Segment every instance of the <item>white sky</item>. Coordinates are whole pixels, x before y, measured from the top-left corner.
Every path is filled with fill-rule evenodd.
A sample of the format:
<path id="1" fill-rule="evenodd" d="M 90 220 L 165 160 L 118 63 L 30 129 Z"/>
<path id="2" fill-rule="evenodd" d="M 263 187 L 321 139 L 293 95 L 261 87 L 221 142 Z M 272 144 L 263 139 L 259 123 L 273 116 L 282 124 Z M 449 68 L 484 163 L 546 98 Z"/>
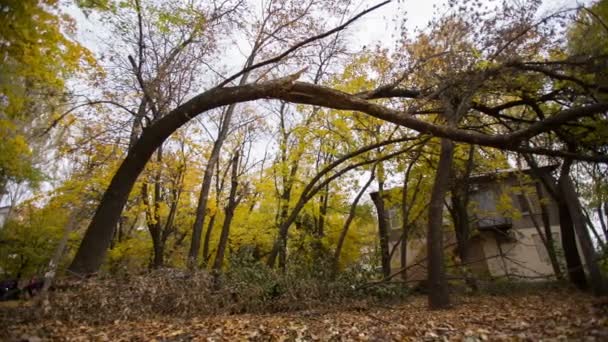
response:
<path id="1" fill-rule="evenodd" d="M 394 0 L 394 1 L 373 12 L 358 20 L 349 30 L 356 32 L 357 42 L 361 46 L 373 46 L 377 41 L 388 48 L 392 47 L 400 20 L 405 15 L 407 19 L 407 26 L 408 30 L 413 31 L 416 27 L 421 28 L 425 26 L 433 16 L 434 12 L 434 6 L 438 8 L 447 3 L 447 0 Z M 567 7 L 574 7 L 578 4 L 590 4 L 593 0 L 544 0 L 540 13 L 553 12 L 559 9 Z M 381 0 L 362 0 L 361 9 L 369 7 L 381 2 Z M 482 0 L 483 3 L 488 1 Z"/>

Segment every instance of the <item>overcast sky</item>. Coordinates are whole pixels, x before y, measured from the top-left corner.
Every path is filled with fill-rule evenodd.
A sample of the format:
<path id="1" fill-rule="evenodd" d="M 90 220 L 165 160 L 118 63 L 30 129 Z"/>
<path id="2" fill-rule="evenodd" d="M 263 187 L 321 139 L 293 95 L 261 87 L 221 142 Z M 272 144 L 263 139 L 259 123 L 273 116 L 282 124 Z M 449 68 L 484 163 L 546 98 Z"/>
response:
<path id="1" fill-rule="evenodd" d="M 406 17 L 408 30 L 413 30 L 417 27 L 422 28 L 432 19 L 434 12 L 434 6 L 438 8 L 447 3 L 447 0 L 406 0 L 396 1 L 396 0 L 365 16 L 358 21 L 350 28 L 357 37 L 357 43 L 363 46 L 372 46 L 378 42 L 385 46 L 390 48 L 394 43 L 396 37 L 394 36 L 400 23 L 397 19 Z M 552 12 L 567 7 L 574 7 L 578 4 L 588 4 L 594 1 L 589 0 L 544 0 L 543 4 L 540 10 L 541 15 L 548 12 Z M 381 2 L 380 0 L 360 0 L 359 8 L 363 9 L 374 5 Z"/>

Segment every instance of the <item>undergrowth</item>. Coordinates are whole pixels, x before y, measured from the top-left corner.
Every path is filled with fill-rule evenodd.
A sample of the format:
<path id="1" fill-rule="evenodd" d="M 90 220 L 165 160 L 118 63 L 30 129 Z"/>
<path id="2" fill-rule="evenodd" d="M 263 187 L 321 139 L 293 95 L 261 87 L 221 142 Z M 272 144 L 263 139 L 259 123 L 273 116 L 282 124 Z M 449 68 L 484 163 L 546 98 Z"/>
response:
<path id="1" fill-rule="evenodd" d="M 363 285 L 379 277 L 373 271 L 361 266 L 352 267 L 341 272 L 332 272 L 332 266 L 322 261 L 293 263 L 283 271 L 269 268 L 264 264 L 246 257 L 231 259 L 225 272 L 218 275 L 202 270 L 192 272 L 174 269 L 161 269 L 144 274 L 125 277 L 108 276 L 82 280 L 58 280 L 49 295 L 49 301 L 45 310 L 23 306 L 4 313 L 7 319 L 16 319 L 20 317 L 84 322 L 92 324 L 101 324 L 123 320 L 165 317 L 190 318 L 203 315 L 249 313 L 271 313 L 327 307 L 349 303 L 364 305 L 388 299 L 400 298 L 404 293 L 400 286 L 393 284 L 369 287 Z"/>

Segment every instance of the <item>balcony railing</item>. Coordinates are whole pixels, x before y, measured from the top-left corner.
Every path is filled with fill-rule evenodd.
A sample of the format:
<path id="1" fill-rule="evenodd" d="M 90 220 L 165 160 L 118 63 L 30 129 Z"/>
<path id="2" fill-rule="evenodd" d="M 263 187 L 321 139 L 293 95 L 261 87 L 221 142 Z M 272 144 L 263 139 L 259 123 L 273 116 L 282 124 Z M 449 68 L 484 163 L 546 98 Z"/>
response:
<path id="1" fill-rule="evenodd" d="M 484 217 L 482 218 L 478 218 L 477 223 L 477 228 L 481 230 L 488 229 L 507 229 L 512 227 L 512 222 L 511 218 L 505 217 Z"/>

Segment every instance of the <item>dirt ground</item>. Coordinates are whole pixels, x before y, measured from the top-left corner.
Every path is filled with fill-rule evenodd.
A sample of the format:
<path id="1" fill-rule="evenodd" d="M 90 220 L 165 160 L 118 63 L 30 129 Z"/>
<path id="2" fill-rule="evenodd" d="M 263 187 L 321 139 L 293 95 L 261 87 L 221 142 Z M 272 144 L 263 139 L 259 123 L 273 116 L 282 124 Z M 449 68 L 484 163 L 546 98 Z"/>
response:
<path id="1" fill-rule="evenodd" d="M 582 293 L 557 290 L 528 294 L 497 296 L 486 295 L 457 297 L 453 299 L 453 306 L 450 310 L 430 311 L 426 308 L 426 296 L 412 296 L 397 304 L 368 307 L 356 304 L 346 306 L 277 314 L 255 315 L 228 315 L 197 317 L 188 320 L 165 318 L 154 320 L 128 321 L 116 321 L 108 325 L 90 325 L 72 322 L 40 321 L 32 323 L 0 324 L 0 335 L 7 341 L 241 341 L 404 341 L 413 340 L 441 341 L 445 340 L 466 341 L 548 341 L 555 340 L 608 341 L 608 299 L 598 299 Z"/>

